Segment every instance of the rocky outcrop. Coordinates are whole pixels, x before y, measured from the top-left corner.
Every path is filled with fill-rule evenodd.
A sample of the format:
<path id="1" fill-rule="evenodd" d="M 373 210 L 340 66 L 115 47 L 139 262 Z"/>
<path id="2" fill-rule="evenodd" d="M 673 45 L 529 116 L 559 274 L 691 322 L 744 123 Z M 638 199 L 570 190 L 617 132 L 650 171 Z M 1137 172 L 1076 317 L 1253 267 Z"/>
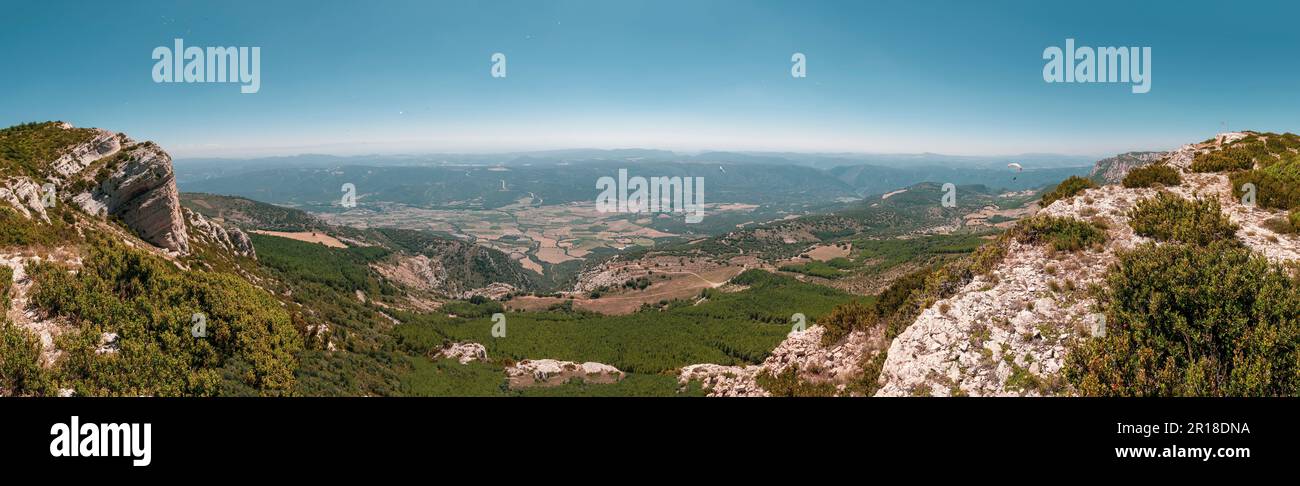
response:
<path id="1" fill-rule="evenodd" d="M 1129 152 L 1098 161 L 1089 176 L 1093 180 L 1101 184 L 1119 184 L 1132 169 L 1153 163 L 1168 155 L 1168 152 Z"/>
<path id="2" fill-rule="evenodd" d="M 1170 187 L 1126 189 L 1116 184 L 1090 189 L 1074 197 L 1058 200 L 1043 210 L 1047 215 L 1105 222 L 1108 239 L 1101 250 L 1054 254 L 1041 247 L 1011 241 L 1005 258 L 989 275 L 977 277 L 951 297 L 935 302 L 892 342 L 880 376 L 880 396 L 930 395 L 1019 396 L 1070 393 L 1059 374 L 1069 345 L 1073 340 L 1087 339 L 1105 323 L 1087 286 L 1101 283 L 1110 264 L 1116 261 L 1118 252 L 1149 241 L 1133 232 L 1126 214 L 1138 202 L 1164 189 L 1184 198 L 1217 198 L 1231 221 L 1240 226 L 1236 237 L 1249 247 L 1274 262 L 1300 261 L 1300 236 L 1277 234 L 1266 228 L 1264 222 L 1285 212 L 1245 206 L 1232 196 L 1227 176 L 1219 173 L 1196 173 L 1189 170 L 1195 154 L 1244 137 L 1245 133 L 1228 133 L 1210 142 L 1185 146 L 1166 154 L 1166 163 L 1182 172 L 1182 185 Z"/>
<path id="3" fill-rule="evenodd" d="M 66 148 L 59 157 L 49 163 L 49 170 L 42 176 L 52 185 L 57 199 L 71 204 L 91 215 L 99 217 L 115 216 L 145 241 L 158 247 L 182 254 L 189 253 L 188 237 L 175 183 L 171 157 L 152 142 L 136 143 L 122 134 L 95 128 L 87 141 Z M 15 176 L 0 182 L 0 201 L 6 202 L 26 217 L 48 222 L 44 185 L 29 177 Z M 66 131 L 74 128 L 65 123 L 58 126 Z"/>
<path id="4" fill-rule="evenodd" d="M 853 332 L 838 342 L 828 346 L 821 343 L 825 327 L 814 326 L 804 330 L 790 333 L 760 365 L 736 366 L 725 366 L 713 364 L 699 364 L 683 367 L 678 374 L 679 383 L 684 385 L 691 381 L 699 381 L 710 396 L 739 397 L 759 397 L 772 395 L 758 384 L 757 377 L 761 374 L 779 375 L 792 368 L 797 372 L 797 379 L 808 383 L 833 385 L 837 394 L 848 394 L 847 385 L 862 373 L 861 366 L 865 358 L 884 349 L 883 330 L 877 329 L 871 333 L 860 331 Z"/>
<path id="5" fill-rule="evenodd" d="M 93 188 L 72 196 L 72 201 L 87 213 L 98 216 L 111 216 L 119 218 L 143 240 L 159 247 L 183 254 L 189 253 L 189 243 L 176 185 L 170 156 L 152 142 L 128 146 L 103 168 L 108 177 L 95 181 Z"/>
<path id="6" fill-rule="evenodd" d="M 604 384 L 616 382 L 624 378 L 625 374 L 613 366 L 594 362 L 580 363 L 550 359 L 539 359 L 537 360 L 523 360 L 505 370 L 512 388 L 520 388 L 532 386 L 551 386 L 565 384 L 574 379 L 578 379 L 586 383 Z"/>
<path id="7" fill-rule="evenodd" d="M 101 129 L 95 129 L 95 135 L 87 142 L 74 146 L 57 159 L 51 162 L 52 172 L 51 176 L 63 180 L 70 178 L 79 174 L 85 169 L 100 160 L 116 153 L 120 150 L 126 137 L 121 134 Z M 61 128 L 72 129 L 71 125 L 64 123 Z"/>
<path id="8" fill-rule="evenodd" d="M 43 200 L 42 186 L 28 177 L 14 177 L 0 182 L 0 202 L 4 202 L 28 219 L 36 218 L 48 224 L 49 220 Z"/>
<path id="9" fill-rule="evenodd" d="M 485 347 L 481 344 L 469 342 L 463 343 L 450 343 L 433 355 L 432 359 L 455 359 L 461 364 L 466 364 L 473 361 L 487 361 L 487 355 Z"/>
<path id="10" fill-rule="evenodd" d="M 461 299 L 470 299 L 476 296 L 480 296 L 494 300 L 499 300 L 503 299 L 517 291 L 516 287 L 507 283 L 495 282 L 484 287 L 473 289 L 460 293 L 457 297 Z"/>
<path id="11" fill-rule="evenodd" d="M 448 274 L 439 262 L 435 261 L 424 255 L 412 255 L 398 254 L 387 261 L 371 264 L 371 268 L 387 279 L 408 287 L 421 290 L 440 291 L 446 288 Z"/>
<path id="12" fill-rule="evenodd" d="M 237 228 L 227 228 L 199 214 L 188 209 L 182 209 L 189 228 L 192 241 L 200 241 L 225 250 L 235 255 L 243 256 L 256 259 L 256 252 L 250 238 L 241 230 Z"/>

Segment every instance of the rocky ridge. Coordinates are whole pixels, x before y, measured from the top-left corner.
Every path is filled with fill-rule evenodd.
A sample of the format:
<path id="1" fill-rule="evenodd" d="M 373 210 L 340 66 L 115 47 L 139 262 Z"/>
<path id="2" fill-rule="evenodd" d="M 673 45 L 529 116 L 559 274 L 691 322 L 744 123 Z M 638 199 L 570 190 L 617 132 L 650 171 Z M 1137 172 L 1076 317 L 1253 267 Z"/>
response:
<path id="1" fill-rule="evenodd" d="M 175 183 L 171 157 L 157 145 L 150 142 L 138 143 L 122 134 L 95 128 L 87 141 L 66 148 L 60 156 L 48 164 L 50 170 L 44 175 L 49 187 L 28 176 L 12 176 L 0 182 L 0 201 L 6 202 L 25 217 L 48 222 L 47 206 L 57 203 L 46 198 L 49 188 L 57 200 L 69 203 L 94 217 L 117 217 L 144 241 L 179 255 L 189 254 L 188 237 Z M 74 129 L 70 124 L 62 123 L 57 128 L 65 130 Z"/>
<path id="2" fill-rule="evenodd" d="M 1100 218 L 1108 228 L 1108 239 L 1101 252 L 1085 251 L 1052 255 L 1043 248 L 1011 242 L 1005 260 L 987 277 L 976 278 L 955 295 L 928 308 L 891 345 L 881 376 L 878 396 L 925 395 L 1047 395 L 1066 392 L 1059 375 L 1069 341 L 1088 338 L 1101 321 L 1095 302 L 1085 290 L 1089 284 L 1100 283 L 1117 252 L 1148 241 L 1131 230 L 1126 214 L 1137 202 L 1164 189 L 1185 198 L 1217 198 L 1232 222 L 1240 226 L 1237 235 L 1250 248 L 1275 262 L 1300 260 L 1300 237 L 1276 234 L 1263 226 L 1263 222 L 1283 213 L 1244 205 L 1232 196 L 1226 174 L 1190 172 L 1190 165 L 1196 154 L 1245 137 L 1247 133 L 1223 133 L 1210 142 L 1186 145 L 1167 154 L 1163 162 L 1180 170 L 1183 182 L 1177 187 L 1126 189 L 1115 184 L 1087 190 L 1075 197 L 1062 199 L 1043 209 L 1044 214 L 1087 220 Z"/>
<path id="3" fill-rule="evenodd" d="M 1300 235 L 1277 234 L 1264 223 L 1286 213 L 1243 204 L 1234 198 L 1226 174 L 1192 172 L 1189 168 L 1195 155 L 1246 137 L 1246 132 L 1220 134 L 1211 141 L 1186 145 L 1170 152 L 1129 153 L 1099 162 L 1093 174 L 1118 184 L 1132 168 L 1160 161 L 1180 170 L 1183 182 L 1177 187 L 1127 189 L 1115 184 L 1089 189 L 1074 197 L 1062 199 L 1039 211 L 1047 215 L 1099 222 L 1107 227 L 1107 241 L 1099 251 L 1055 253 L 1042 246 L 1008 241 L 1004 259 L 987 275 L 977 276 L 954 294 L 931 304 L 891 343 L 879 377 L 877 396 L 1030 396 L 1069 393 L 1060 374 L 1071 341 L 1088 338 L 1104 327 L 1104 318 L 1087 290 L 1090 284 L 1100 284 L 1119 253 L 1149 240 L 1134 233 L 1125 214 L 1139 201 L 1165 190 L 1186 198 L 1217 198 L 1231 221 L 1240 227 L 1236 236 L 1251 249 L 1275 262 L 1300 261 Z M 813 326 L 806 331 L 791 333 L 761 365 L 735 366 L 700 364 L 684 367 L 679 374 L 679 382 L 700 381 L 712 396 L 770 396 L 755 379 L 762 373 L 779 373 L 795 365 L 801 380 L 833 383 L 842 395 L 849 377 L 862 372 L 859 364 L 879 343 L 858 330 L 830 347 L 821 345 L 821 326 Z"/>

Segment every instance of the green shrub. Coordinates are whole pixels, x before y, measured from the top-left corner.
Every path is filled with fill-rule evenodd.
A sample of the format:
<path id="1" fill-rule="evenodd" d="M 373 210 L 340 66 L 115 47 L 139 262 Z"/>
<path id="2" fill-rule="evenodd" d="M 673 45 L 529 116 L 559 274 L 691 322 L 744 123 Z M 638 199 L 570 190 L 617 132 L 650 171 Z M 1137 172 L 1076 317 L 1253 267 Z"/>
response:
<path id="1" fill-rule="evenodd" d="M 750 287 L 740 292 L 724 292 L 707 288 L 708 300 L 684 305 L 670 304 L 666 309 L 620 315 L 606 315 L 584 312 L 525 312 L 508 314 L 506 338 L 493 338 L 492 333 L 493 322 L 487 317 L 450 319 L 444 314 L 417 314 L 394 311 L 394 316 L 402 321 L 393 331 L 399 345 L 412 355 L 420 356 L 446 341 L 471 341 L 483 344 L 492 359 L 532 359 L 550 357 L 581 362 L 592 361 L 609 364 L 629 373 L 662 374 L 690 364 L 703 362 L 730 365 L 744 365 L 762 362 L 791 331 L 793 313 L 803 313 L 809 326 L 819 322 L 837 306 L 863 298 L 827 287 L 802 282 L 790 277 L 752 268 L 733 278 L 732 282 Z"/>
<path id="2" fill-rule="evenodd" d="M 1132 169 L 1125 177 L 1122 182 L 1123 187 L 1128 188 L 1142 188 L 1151 187 L 1157 183 L 1166 186 L 1176 186 L 1182 183 L 1177 169 L 1164 164 L 1153 164 Z"/>
<path id="3" fill-rule="evenodd" d="M 1300 231 L 1300 227 L 1295 226 L 1287 217 L 1276 217 L 1265 220 L 1261 224 L 1262 227 L 1278 234 L 1291 234 Z"/>
<path id="4" fill-rule="evenodd" d="M 46 263 L 29 268 L 35 284 L 32 303 L 72 322 L 75 327 L 59 338 L 57 344 L 63 351 L 60 380 L 81 395 L 151 395 L 158 396 L 213 395 L 232 391 L 272 395 L 285 394 L 293 386 L 297 352 L 302 348 L 301 338 L 284 308 L 271 295 L 233 275 L 180 270 L 170 263 L 145 251 L 128 248 L 113 238 L 91 235 L 81 270 L 74 275 L 61 265 Z M 117 353 L 98 354 L 102 333 L 117 333 Z M 207 336 L 199 339 L 191 335 L 194 314 L 205 315 Z"/>
<path id="5" fill-rule="evenodd" d="M 1293 229 L 1300 232 L 1300 208 L 1296 208 L 1291 210 L 1289 214 L 1288 219 Z"/>
<path id="6" fill-rule="evenodd" d="M 44 245 L 54 245 L 76 237 L 77 233 L 74 225 L 69 222 L 67 217 L 72 211 L 59 207 L 47 210 L 51 223 L 43 223 L 36 220 L 26 218 L 15 209 L 0 202 L 0 248 L 9 247 L 26 247 Z"/>
<path id="7" fill-rule="evenodd" d="M 31 395 L 50 394 L 51 390 L 50 380 L 48 374 L 41 365 L 41 344 L 38 338 L 22 328 L 10 323 L 0 314 L 0 391 L 12 395 Z"/>
<path id="8" fill-rule="evenodd" d="M 836 386 L 830 382 L 820 383 L 814 383 L 799 378 L 797 366 L 789 366 L 779 374 L 774 374 L 769 371 L 765 371 L 759 374 L 755 378 L 757 384 L 773 396 L 780 397 L 820 397 L 833 396 L 837 394 Z"/>
<path id="9" fill-rule="evenodd" d="M 1053 251 L 1076 251 L 1086 248 L 1098 246 L 1105 242 L 1106 238 L 1105 230 L 1092 223 L 1066 217 L 1039 216 L 1028 219 L 1018 227 L 1018 240 L 1024 243 L 1036 244 L 1047 242 Z"/>
<path id="10" fill-rule="evenodd" d="M 3 319 L 4 313 L 9 307 L 11 296 L 10 294 L 11 290 L 13 275 L 13 270 L 7 266 L 0 266 L 0 319 Z"/>
<path id="11" fill-rule="evenodd" d="M 814 261 L 804 263 L 782 265 L 779 270 L 788 272 L 799 273 L 812 276 L 830 279 L 836 279 L 847 275 L 836 267 L 828 262 Z"/>
<path id="12" fill-rule="evenodd" d="M 1255 185 L 1256 203 L 1261 207 L 1279 209 L 1291 209 L 1300 208 L 1300 159 L 1293 157 L 1288 157 L 1284 160 L 1259 169 L 1246 171 L 1232 174 L 1230 178 L 1234 193 L 1239 199 L 1244 193 L 1241 186 L 1248 183 Z"/>
<path id="13" fill-rule="evenodd" d="M 855 301 L 834 308 L 829 314 L 818 320 L 817 324 L 822 325 L 825 329 L 822 336 L 822 343 L 829 346 L 837 342 L 855 330 L 866 329 L 876 321 L 875 306 L 871 306 Z"/>
<path id="14" fill-rule="evenodd" d="M 1294 396 L 1300 393 L 1300 287 L 1285 271 L 1239 245 L 1221 241 L 1206 245 L 1148 243 L 1121 255 L 1108 274 L 1101 302 L 1106 309 L 1107 335 L 1081 343 L 1067 356 L 1065 376 L 1084 395 L 1121 396 Z"/>
<path id="15" fill-rule="evenodd" d="M 1178 242 L 1205 245 L 1217 241 L 1234 239 L 1237 228 L 1221 211 L 1220 205 L 1216 199 L 1202 199 L 1190 200 L 1165 192 L 1160 192 L 1154 197 L 1140 201 L 1128 212 L 1129 223 L 1138 235 L 1162 241 Z"/>
<path id="16" fill-rule="evenodd" d="M 1057 200 L 1072 197 L 1087 189 L 1097 187 L 1090 179 L 1077 176 L 1071 176 L 1059 184 L 1052 190 L 1043 195 L 1041 205 L 1041 207 L 1046 207 Z"/>
<path id="17" fill-rule="evenodd" d="M 1254 160 L 1249 152 L 1241 150 L 1235 150 L 1230 148 L 1195 155 L 1190 169 L 1195 172 L 1214 172 L 1244 170 L 1251 169 L 1254 165 Z"/>

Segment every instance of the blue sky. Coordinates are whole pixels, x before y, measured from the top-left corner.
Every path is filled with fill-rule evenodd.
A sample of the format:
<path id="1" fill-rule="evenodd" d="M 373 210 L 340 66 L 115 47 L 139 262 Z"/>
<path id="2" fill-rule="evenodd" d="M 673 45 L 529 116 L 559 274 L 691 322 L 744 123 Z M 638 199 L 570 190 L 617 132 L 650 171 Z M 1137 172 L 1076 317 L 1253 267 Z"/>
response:
<path id="1" fill-rule="evenodd" d="M 178 157 L 310 153 L 481 152 L 584 147 L 637 147 L 679 150 L 782 150 L 812 152 L 927 152 L 986 155 L 1034 152 L 1105 155 L 1128 150 L 1167 148 L 1208 137 L 1224 128 L 1300 132 L 1300 63 L 1294 62 L 1300 31 L 1292 25 L 1300 6 L 1257 1 L 1247 8 L 1216 2 L 675 1 L 499 1 L 127 2 L 107 6 L 49 0 L 8 5 L 0 22 L 0 125 L 55 119 L 127 132 L 137 139 L 155 140 Z M 1068 36 L 1085 46 L 1152 46 L 1152 90 L 1138 96 L 1121 84 L 1049 84 L 1042 81 L 1043 48 L 1063 45 Z M 154 84 L 152 50 L 180 37 L 190 46 L 261 46 L 261 92 L 243 95 L 233 84 Z M 507 54 L 508 78 L 495 80 L 489 73 L 492 52 Z M 790 77 L 790 55 L 798 51 L 808 56 L 808 78 Z"/>

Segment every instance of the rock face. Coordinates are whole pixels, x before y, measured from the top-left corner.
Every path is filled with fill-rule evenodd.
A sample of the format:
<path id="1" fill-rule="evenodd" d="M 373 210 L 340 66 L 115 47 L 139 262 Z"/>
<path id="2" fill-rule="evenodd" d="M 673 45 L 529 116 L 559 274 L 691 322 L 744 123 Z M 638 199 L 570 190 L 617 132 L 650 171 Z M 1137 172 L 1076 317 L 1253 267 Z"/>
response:
<path id="1" fill-rule="evenodd" d="M 88 213 L 101 216 L 110 215 L 119 218 L 144 240 L 156 246 L 183 254 L 189 253 L 189 243 L 176 185 L 170 156 L 155 144 L 144 143 L 127 147 L 105 168 L 108 172 L 107 178 L 98 181 L 92 189 L 74 196 L 73 201 Z"/>
<path id="2" fill-rule="evenodd" d="M 839 342 L 826 347 L 821 342 L 825 327 L 814 326 L 804 330 L 790 333 L 760 365 L 738 366 L 725 366 L 713 364 L 699 364 L 683 367 L 678 374 L 679 383 L 684 385 L 691 381 L 700 381 L 710 396 L 737 397 L 756 397 L 771 396 L 770 392 L 760 387 L 756 378 L 763 373 L 778 375 L 792 367 L 796 369 L 800 380 L 813 383 L 829 383 L 835 385 L 837 393 L 844 394 L 847 383 L 862 372 L 860 365 L 869 354 L 884 347 L 882 329 L 870 334 L 860 331 L 853 332 Z"/>
<path id="3" fill-rule="evenodd" d="M 96 133 L 89 141 L 73 147 L 67 152 L 51 163 L 54 177 L 65 179 L 78 174 L 98 160 L 112 155 L 118 152 L 126 138 L 120 134 L 106 130 L 96 129 Z M 73 127 L 65 123 L 61 127 L 66 130 Z"/>
<path id="4" fill-rule="evenodd" d="M 371 264 L 371 268 L 386 278 L 411 288 L 439 292 L 458 299 L 469 299 L 475 296 L 482 296 L 491 299 L 500 299 L 516 291 L 516 286 L 502 282 L 493 282 L 483 287 L 460 291 L 460 284 L 451 279 L 451 274 L 442 260 L 421 254 L 413 255 L 398 254 L 388 260 Z"/>
<path id="5" fill-rule="evenodd" d="M 69 203 L 94 216 L 111 216 L 119 218 L 146 242 L 180 254 L 188 254 L 189 248 L 184 216 L 181 209 L 170 156 L 152 142 L 136 143 L 122 134 L 96 128 L 88 141 L 66 148 L 62 155 L 49 163 L 49 171 L 44 176 L 54 188 L 57 199 Z M 0 201 L 6 202 L 26 217 L 50 222 L 43 202 L 44 188 L 31 178 L 20 176 L 0 181 Z M 60 128 L 67 130 L 73 127 L 65 123 Z"/>
<path id="6" fill-rule="evenodd" d="M 243 231 L 236 228 L 227 228 L 208 219 L 200 214 L 183 208 L 183 213 L 191 231 L 190 236 L 196 239 L 224 249 L 233 254 L 256 259 L 256 252 L 250 238 Z"/>
<path id="7" fill-rule="evenodd" d="M 444 358 L 455 359 L 461 364 L 466 364 L 473 361 L 486 361 L 487 355 L 485 347 L 481 344 L 469 342 L 463 343 L 451 343 L 438 352 L 432 357 L 435 359 L 442 359 Z"/>
<path id="8" fill-rule="evenodd" d="M 579 363 L 549 359 L 540 359 L 536 360 L 523 360 L 505 370 L 512 388 L 519 388 L 533 386 L 551 386 L 564 384 L 574 379 L 579 379 L 587 383 L 612 383 L 620 380 L 625 376 L 623 372 L 612 366 L 600 363 L 590 362 Z"/>
<path id="9" fill-rule="evenodd" d="M 412 256 L 400 255 L 387 261 L 372 264 L 371 267 L 387 279 L 397 282 L 408 287 L 424 290 L 442 290 L 446 288 L 448 275 L 444 268 L 437 262 L 424 255 L 416 255 Z"/>
<path id="10" fill-rule="evenodd" d="M 42 200 L 42 187 L 30 178 L 26 177 L 14 177 L 0 182 L 0 202 L 6 202 L 26 218 L 30 219 L 34 217 L 46 222 L 50 222 Z"/>
<path id="11" fill-rule="evenodd" d="M 1101 184 L 1119 184 L 1130 170 L 1158 161 L 1170 153 L 1164 152 L 1129 152 L 1098 161 L 1090 174 L 1090 178 Z"/>

